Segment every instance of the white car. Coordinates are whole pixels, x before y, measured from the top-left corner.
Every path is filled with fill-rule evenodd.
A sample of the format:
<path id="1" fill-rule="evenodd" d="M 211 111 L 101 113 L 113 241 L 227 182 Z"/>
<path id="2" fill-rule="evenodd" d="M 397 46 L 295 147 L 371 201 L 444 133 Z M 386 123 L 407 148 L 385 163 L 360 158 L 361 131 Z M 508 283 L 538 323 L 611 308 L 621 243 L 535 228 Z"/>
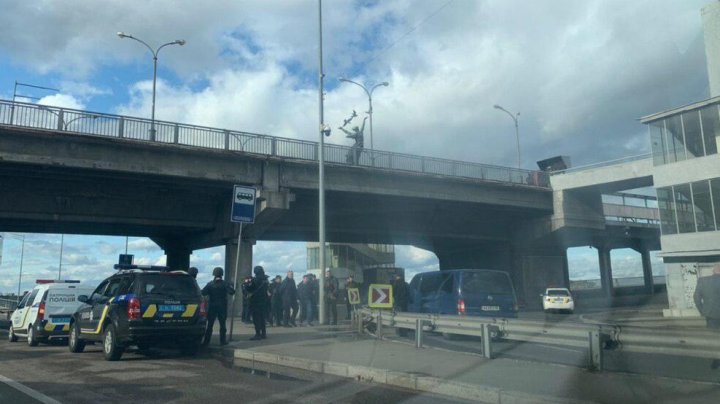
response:
<path id="1" fill-rule="evenodd" d="M 9 342 L 16 342 L 20 336 L 27 339 L 28 345 L 35 346 L 41 341 L 58 338 L 68 338 L 70 320 L 73 314 L 83 303 L 77 300 L 78 295 L 90 295 L 94 289 L 81 285 L 79 281 L 61 280 L 36 280 L 37 285 L 27 293 L 11 316 L 11 323 L 8 335 Z"/>
<path id="2" fill-rule="evenodd" d="M 547 288 L 544 294 L 541 295 L 542 299 L 543 309 L 546 312 L 556 310 L 571 313 L 575 310 L 575 303 L 571 292 L 566 288 Z"/>

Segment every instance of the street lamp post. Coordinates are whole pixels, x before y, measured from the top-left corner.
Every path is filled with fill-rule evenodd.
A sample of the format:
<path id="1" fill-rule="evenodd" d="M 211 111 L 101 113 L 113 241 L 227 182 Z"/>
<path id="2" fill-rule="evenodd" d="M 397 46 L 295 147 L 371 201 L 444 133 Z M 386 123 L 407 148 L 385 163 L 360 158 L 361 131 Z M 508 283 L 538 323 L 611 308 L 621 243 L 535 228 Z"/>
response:
<path id="1" fill-rule="evenodd" d="M 17 299 L 17 303 L 21 302 L 20 301 L 20 297 L 22 277 L 23 268 L 24 252 L 25 237 L 24 235 L 14 234 L 9 234 L 9 236 L 22 241 L 21 248 L 20 266 L 19 273 L 18 286 Z"/>
<path id="2" fill-rule="evenodd" d="M 370 139 L 371 161 L 374 167 L 374 156 L 373 133 L 373 121 L 372 117 L 373 113 L 372 99 L 372 95 L 375 89 L 381 86 L 387 86 L 390 84 L 388 82 L 384 82 L 374 85 L 370 90 L 365 86 L 357 82 L 342 77 L 338 79 L 343 82 L 346 82 L 354 84 L 362 88 L 366 93 L 368 97 L 369 104 L 369 108 L 367 112 L 369 116 L 370 132 Z"/>
<path id="3" fill-rule="evenodd" d="M 326 270 L 325 255 L 325 194 L 324 171 L 324 137 L 330 135 L 330 129 L 324 124 L 324 77 L 323 64 L 322 41 L 322 0 L 318 0 L 319 54 L 318 52 L 319 62 L 319 134 L 318 151 L 319 171 L 318 196 L 319 200 L 318 205 L 319 220 L 318 224 L 319 246 L 319 263 L 320 271 L 318 293 L 319 307 L 318 319 L 320 324 L 326 324 L 325 307 L 325 274 Z"/>
<path id="4" fill-rule="evenodd" d="M 178 45 L 182 46 L 187 42 L 181 39 L 166 43 L 160 46 L 155 50 L 142 40 L 131 35 L 119 32 L 116 34 L 121 38 L 127 38 L 132 39 L 144 45 L 149 49 L 153 56 L 153 77 L 152 100 L 151 125 L 150 134 L 150 140 L 154 142 L 156 133 L 155 124 L 155 110 L 156 88 L 157 66 L 158 52 L 164 47 L 170 45 Z"/>
<path id="5" fill-rule="evenodd" d="M 63 256 L 64 238 L 64 234 L 61 234 L 60 254 L 59 262 L 58 279 L 59 280 L 61 279 L 62 263 Z"/>
<path id="6" fill-rule="evenodd" d="M 519 139 L 518 118 L 520 114 L 518 111 L 515 115 L 505 109 L 501 106 L 496 104 L 493 108 L 503 111 L 509 115 L 514 122 L 516 135 L 517 147 L 517 151 L 518 169 L 522 168 L 521 167 L 521 163 L 520 144 Z"/>

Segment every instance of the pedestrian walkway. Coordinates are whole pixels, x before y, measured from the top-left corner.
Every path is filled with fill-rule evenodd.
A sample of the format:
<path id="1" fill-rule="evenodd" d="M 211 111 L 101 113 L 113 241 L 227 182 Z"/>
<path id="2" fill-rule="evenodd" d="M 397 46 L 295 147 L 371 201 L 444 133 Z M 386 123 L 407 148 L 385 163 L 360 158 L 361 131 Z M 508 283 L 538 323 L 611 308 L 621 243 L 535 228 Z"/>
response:
<path id="1" fill-rule="evenodd" d="M 606 372 L 598 373 L 576 367 L 503 358 L 489 360 L 473 354 L 430 348 L 417 349 L 409 342 L 378 340 L 369 336 L 358 336 L 350 329 L 349 322 L 339 326 L 298 327 L 294 328 L 268 328 L 268 340 L 248 341 L 252 333 L 250 326 L 236 324 L 233 341 L 228 348 L 233 349 L 236 360 L 246 366 L 277 365 L 297 368 L 422 391 L 432 392 L 475 401 L 496 403 L 521 402 L 531 403 L 542 402 L 668 402 L 717 403 L 720 396 L 720 383 L 695 382 L 645 375 Z"/>

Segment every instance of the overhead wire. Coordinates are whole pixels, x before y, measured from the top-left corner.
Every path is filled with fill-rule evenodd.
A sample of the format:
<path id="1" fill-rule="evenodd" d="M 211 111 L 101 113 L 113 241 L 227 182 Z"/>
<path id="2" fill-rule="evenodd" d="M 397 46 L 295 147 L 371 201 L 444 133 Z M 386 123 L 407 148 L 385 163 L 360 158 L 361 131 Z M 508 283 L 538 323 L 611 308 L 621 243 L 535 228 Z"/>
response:
<path id="1" fill-rule="evenodd" d="M 365 65 L 369 64 L 381 56 L 390 49 L 398 43 L 417 30 L 421 26 L 429 20 L 439 13 L 448 6 L 456 0 L 449 0 L 435 10 L 410 29 L 395 40 L 377 53 L 369 59 L 362 64 Z"/>

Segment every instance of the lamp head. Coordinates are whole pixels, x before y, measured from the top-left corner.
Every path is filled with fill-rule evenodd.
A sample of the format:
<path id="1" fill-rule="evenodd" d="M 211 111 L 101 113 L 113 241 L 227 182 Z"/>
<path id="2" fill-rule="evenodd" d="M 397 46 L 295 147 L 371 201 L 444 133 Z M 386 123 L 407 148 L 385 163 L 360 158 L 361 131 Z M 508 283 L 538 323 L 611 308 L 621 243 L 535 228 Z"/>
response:
<path id="1" fill-rule="evenodd" d="M 380 85 L 385 86 L 389 86 L 389 83 L 387 82 L 383 82 L 381 83 L 380 84 Z"/>
<path id="2" fill-rule="evenodd" d="M 496 104 L 497 105 L 492 106 L 496 109 L 502 109 L 502 107 Z"/>
<path id="3" fill-rule="evenodd" d="M 117 36 L 121 38 L 124 38 L 131 37 L 131 35 L 128 35 L 123 32 L 117 32 Z"/>
<path id="4" fill-rule="evenodd" d="M 175 40 L 174 43 L 179 45 L 181 46 L 185 45 L 186 41 L 182 39 L 178 40 Z"/>
<path id="5" fill-rule="evenodd" d="M 343 77 L 339 77 L 338 80 L 342 82 L 349 82 L 349 80 Z"/>

